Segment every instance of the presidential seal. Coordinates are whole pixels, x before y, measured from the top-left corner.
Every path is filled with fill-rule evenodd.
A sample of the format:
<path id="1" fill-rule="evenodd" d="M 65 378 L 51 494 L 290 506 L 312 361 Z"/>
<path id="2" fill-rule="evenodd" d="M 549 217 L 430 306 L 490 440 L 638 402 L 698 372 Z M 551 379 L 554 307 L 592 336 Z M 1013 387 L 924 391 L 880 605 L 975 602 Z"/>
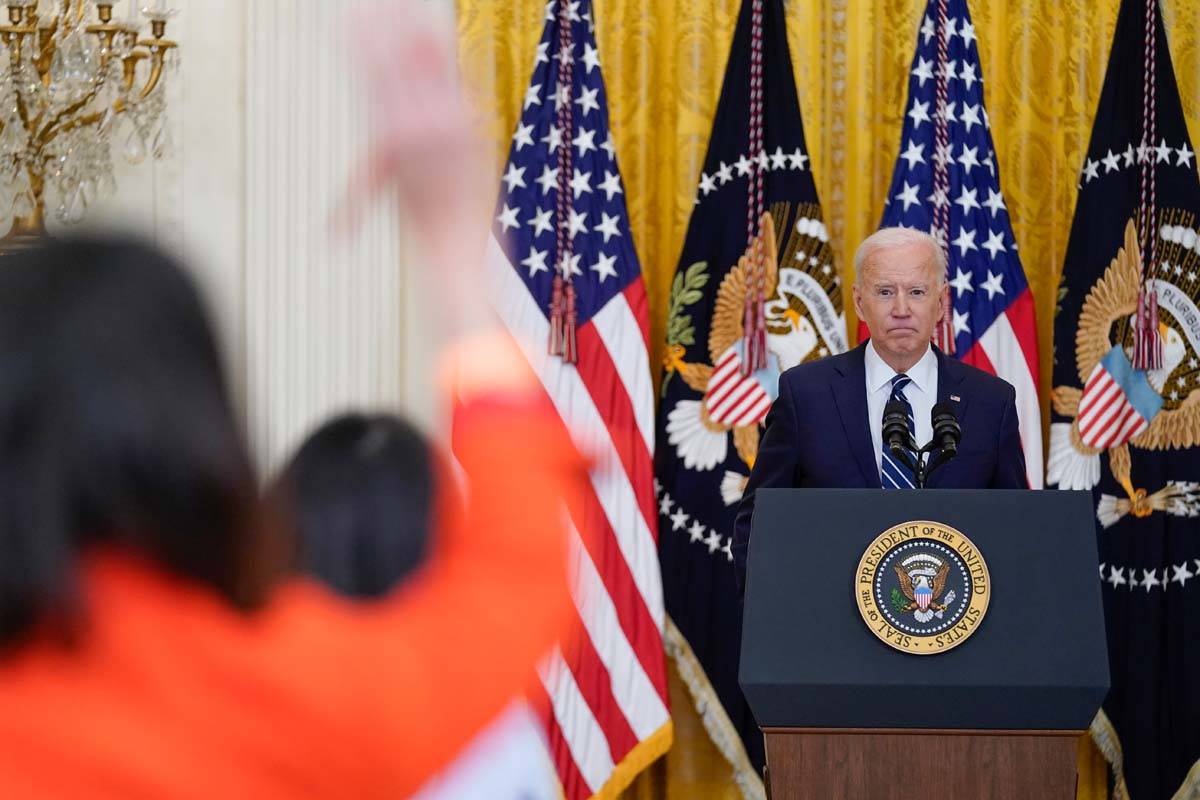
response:
<path id="1" fill-rule="evenodd" d="M 859 562 L 854 587 L 856 602 L 864 622 L 881 641 L 898 650 L 918 655 L 931 655 L 945 652 L 963 643 L 977 630 L 987 610 L 990 596 L 990 580 L 986 563 L 975 545 L 958 530 L 938 522 L 919 520 L 906 522 L 886 530 L 871 543 Z"/>

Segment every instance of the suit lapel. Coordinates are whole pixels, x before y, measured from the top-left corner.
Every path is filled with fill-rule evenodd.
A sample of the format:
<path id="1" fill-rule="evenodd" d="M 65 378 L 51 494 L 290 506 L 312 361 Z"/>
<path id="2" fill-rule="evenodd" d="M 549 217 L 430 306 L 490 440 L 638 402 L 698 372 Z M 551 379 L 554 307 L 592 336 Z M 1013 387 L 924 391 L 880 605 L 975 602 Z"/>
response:
<path id="1" fill-rule="evenodd" d="M 872 446 L 868 416 L 865 377 L 864 345 L 860 345 L 848 354 L 849 358 L 835 366 L 841 377 L 833 382 L 831 387 L 850 450 L 858 463 L 864 479 L 864 486 L 870 488 L 880 488 L 881 482 Z"/>
<path id="2" fill-rule="evenodd" d="M 964 420 L 967 413 L 969 397 L 964 394 L 960 386 L 967 370 L 962 363 L 956 359 L 948 357 L 938 349 L 933 348 L 938 360 L 938 376 L 937 403 L 948 403 L 953 409 L 960 426 L 964 426 Z M 949 471 L 954 469 L 954 459 L 930 475 L 927 484 L 928 488 L 936 488 Z M 938 451 L 934 451 L 929 458 L 936 457 Z"/>

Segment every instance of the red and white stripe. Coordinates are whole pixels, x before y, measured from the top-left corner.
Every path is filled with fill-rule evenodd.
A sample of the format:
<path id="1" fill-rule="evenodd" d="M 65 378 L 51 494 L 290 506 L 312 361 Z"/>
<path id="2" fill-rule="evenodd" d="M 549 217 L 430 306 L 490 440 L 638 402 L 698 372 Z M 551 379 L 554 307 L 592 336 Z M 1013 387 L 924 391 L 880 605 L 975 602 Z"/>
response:
<path id="1" fill-rule="evenodd" d="M 709 415 L 715 422 L 733 427 L 738 427 L 757 423 L 765 417 L 770 408 L 772 400 L 760 383 L 753 375 L 742 375 L 742 360 L 735 347 L 730 347 L 721 357 L 716 364 L 706 387 L 704 402 Z"/>
<path id="2" fill-rule="evenodd" d="M 969 351 L 961 356 L 963 361 L 1003 379 L 1015 388 L 1019 428 L 1029 488 L 1039 489 L 1044 487 L 1042 438 L 1039 400 L 1037 391 L 1039 366 L 1033 301 L 1031 292 L 1027 287 L 976 341 Z"/>
<path id="3" fill-rule="evenodd" d="M 1121 387 L 1104 367 L 1102 363 L 1098 363 L 1085 386 L 1080 400 L 1078 420 L 1081 441 L 1089 447 L 1103 450 L 1123 444 L 1137 436 L 1149 426 L 1149 421 L 1142 417 L 1130 402 Z"/>
<path id="4" fill-rule="evenodd" d="M 644 285 L 639 278 L 578 329 L 579 363 L 570 365 L 545 352 L 550 323 L 493 236 L 488 241 L 487 268 L 491 296 L 501 320 L 517 340 L 580 450 L 593 461 L 589 491 L 577 507 L 567 508 L 571 591 L 579 621 L 577 637 L 561 643 L 538 670 L 544 696 L 532 704 L 542 712 L 553 759 L 568 800 L 587 798 L 603 791 L 626 758 L 642 756 L 638 748 L 670 724 L 663 644 L 664 607 L 657 551 L 657 514 L 653 488 L 653 397 L 648 358 L 648 313 Z"/>

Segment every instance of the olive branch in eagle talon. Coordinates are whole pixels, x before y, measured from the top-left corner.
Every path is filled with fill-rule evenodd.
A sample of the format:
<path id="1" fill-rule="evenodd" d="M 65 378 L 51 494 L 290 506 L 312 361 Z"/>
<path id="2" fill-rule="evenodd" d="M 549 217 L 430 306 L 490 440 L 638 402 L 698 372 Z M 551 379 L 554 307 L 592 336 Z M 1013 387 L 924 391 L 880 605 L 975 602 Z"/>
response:
<path id="1" fill-rule="evenodd" d="M 936 612 L 945 610 L 946 606 L 937 602 L 943 595 L 949 572 L 949 564 L 943 563 L 934 576 L 931 584 L 926 576 L 922 575 L 918 576 L 915 584 L 911 576 L 899 565 L 894 565 L 894 569 L 899 579 L 901 592 L 910 601 L 898 610 L 901 614 L 913 611 L 919 608 L 915 595 L 916 588 L 920 586 L 931 586 L 932 592 L 932 598 L 927 607 Z"/>

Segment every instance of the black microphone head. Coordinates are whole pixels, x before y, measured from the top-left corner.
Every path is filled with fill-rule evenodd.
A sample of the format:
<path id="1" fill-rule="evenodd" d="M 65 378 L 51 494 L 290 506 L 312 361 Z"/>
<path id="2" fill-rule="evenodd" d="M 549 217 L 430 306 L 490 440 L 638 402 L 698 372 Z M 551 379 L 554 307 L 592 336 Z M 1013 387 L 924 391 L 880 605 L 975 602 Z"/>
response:
<path id="1" fill-rule="evenodd" d="M 931 411 L 931 421 L 934 439 L 940 442 L 943 450 L 954 452 L 961 439 L 962 431 L 955 414 L 953 405 L 946 402 L 939 402 L 934 405 Z"/>
<path id="2" fill-rule="evenodd" d="M 883 440 L 893 452 L 902 448 L 913 449 L 913 445 L 908 425 L 908 410 L 902 402 L 895 400 L 891 400 L 885 404 L 881 431 Z"/>

